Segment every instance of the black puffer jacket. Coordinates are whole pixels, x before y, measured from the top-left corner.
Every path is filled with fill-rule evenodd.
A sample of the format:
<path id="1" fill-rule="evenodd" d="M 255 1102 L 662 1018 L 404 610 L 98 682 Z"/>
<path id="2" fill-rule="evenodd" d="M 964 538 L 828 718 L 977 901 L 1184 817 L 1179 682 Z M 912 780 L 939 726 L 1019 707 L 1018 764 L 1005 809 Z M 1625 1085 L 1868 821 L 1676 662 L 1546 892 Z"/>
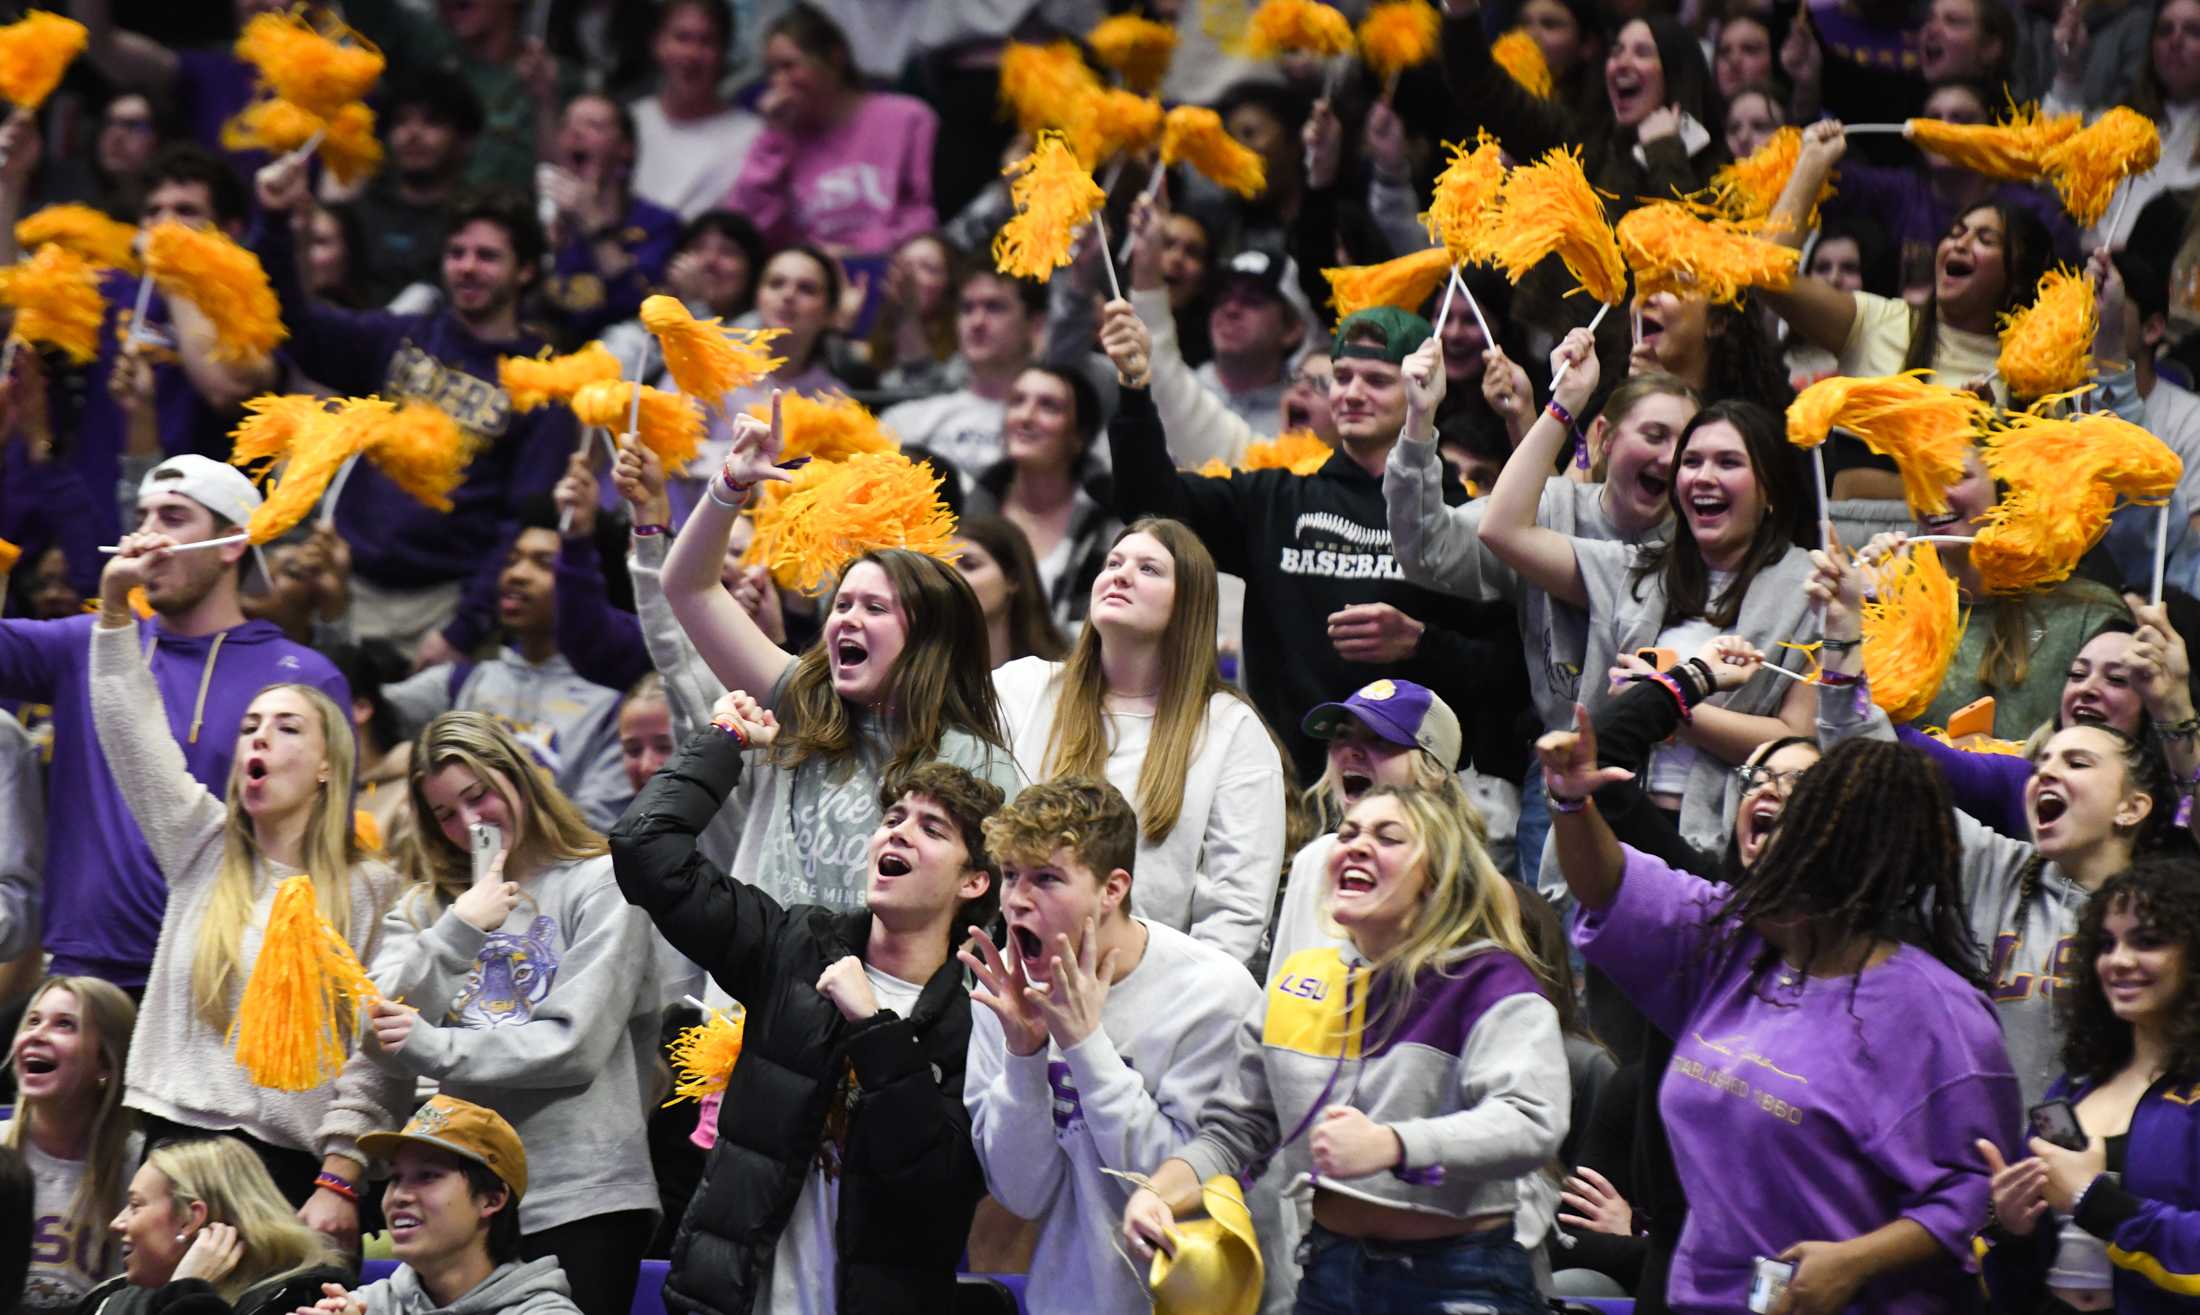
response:
<path id="1" fill-rule="evenodd" d="M 357 1285 L 354 1272 L 335 1266 L 314 1266 L 285 1275 L 266 1279 L 246 1289 L 233 1303 L 223 1298 L 211 1284 L 201 1279 L 180 1279 L 152 1288 L 132 1286 L 123 1275 L 107 1281 L 88 1292 L 75 1308 L 74 1315 L 285 1315 L 321 1301 L 323 1284 Z"/>
<path id="2" fill-rule="evenodd" d="M 647 784 L 609 836 L 618 883 L 629 901 L 648 912 L 669 941 L 747 1008 L 744 1044 L 721 1105 L 717 1139 L 674 1242 L 665 1294 L 668 1309 L 702 1315 L 748 1315 L 821 1143 L 828 1113 L 852 1067 L 854 1080 L 842 1153 L 837 1233 L 838 1309 L 874 1315 L 946 1311 L 953 1306 L 956 1268 L 984 1185 L 961 1095 L 971 1009 L 960 966 L 951 957 L 926 984 L 910 1019 L 886 1011 L 850 1024 L 814 986 L 828 965 L 866 948 L 870 917 L 809 906 L 785 908 L 756 888 L 735 881 L 696 853 L 695 841 L 740 777 L 743 757 L 723 731 L 705 726 Z"/>

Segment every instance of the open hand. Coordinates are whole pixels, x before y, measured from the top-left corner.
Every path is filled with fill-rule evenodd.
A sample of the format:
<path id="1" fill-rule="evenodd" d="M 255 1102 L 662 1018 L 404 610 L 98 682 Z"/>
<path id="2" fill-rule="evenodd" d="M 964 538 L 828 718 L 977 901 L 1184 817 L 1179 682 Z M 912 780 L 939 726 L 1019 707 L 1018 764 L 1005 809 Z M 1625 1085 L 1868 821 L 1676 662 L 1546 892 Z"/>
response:
<path id="1" fill-rule="evenodd" d="M 974 926 L 969 929 L 971 939 L 957 954 L 958 959 L 973 971 L 978 983 L 971 1000 L 990 1008 L 1000 1021 L 1008 1051 L 1019 1056 L 1035 1055 L 1046 1046 L 1049 1033 L 1046 1022 L 1028 993 L 1030 987 L 1012 937 L 1004 953 L 983 929 Z"/>
<path id="2" fill-rule="evenodd" d="M 2047 1171 L 2046 1163 L 2035 1155 L 2012 1164 L 2006 1163 L 1998 1147 L 1988 1140 L 1978 1139 L 1975 1144 L 1984 1159 L 1990 1173 L 1993 1217 L 2001 1230 L 2013 1236 L 2029 1236 L 2048 1206 L 2045 1190 Z"/>
<path id="3" fill-rule="evenodd" d="M 1095 963 L 1099 939 L 1095 920 L 1087 919 L 1081 948 L 1074 948 L 1066 934 L 1058 935 L 1047 990 L 1027 986 L 1026 995 L 1032 1000 L 1056 1044 L 1066 1050 L 1083 1042 L 1101 1026 L 1101 1016 L 1118 961 L 1118 952 L 1113 950 Z"/>
<path id="4" fill-rule="evenodd" d="M 1583 1165 L 1565 1179 L 1561 1197 L 1562 1206 L 1573 1213 L 1559 1213 L 1557 1221 L 1579 1231 L 1602 1233 L 1625 1237 L 1634 1236 L 1632 1211 L 1628 1202 L 1605 1177 L 1592 1168 Z"/>
<path id="5" fill-rule="evenodd" d="M 244 1255 L 244 1247 L 236 1228 L 229 1224 L 210 1221 L 202 1226 L 173 1272 L 172 1280 L 198 1278 L 213 1285 L 233 1271 Z"/>

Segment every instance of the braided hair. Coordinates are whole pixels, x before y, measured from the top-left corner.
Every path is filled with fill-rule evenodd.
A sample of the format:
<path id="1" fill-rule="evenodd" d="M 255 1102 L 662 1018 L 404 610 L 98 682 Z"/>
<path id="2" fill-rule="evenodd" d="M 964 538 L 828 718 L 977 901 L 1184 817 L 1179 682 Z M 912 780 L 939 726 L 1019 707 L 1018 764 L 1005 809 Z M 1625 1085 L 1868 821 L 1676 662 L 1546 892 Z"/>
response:
<path id="1" fill-rule="evenodd" d="M 1857 938 L 1880 938 L 1918 946 L 1976 987 L 1985 984 L 1984 958 L 1962 917 L 1964 901 L 1959 882 L 1961 847 L 1948 794 L 1938 773 L 1924 755 L 1895 742 L 1855 738 L 1834 748 L 1795 785 L 1772 839 L 1752 869 L 1740 875 L 1714 918 L 1730 926 L 1729 938 L 1743 937 L 1751 925 L 1774 920 L 1801 923 L 1803 961 Z M 1768 944 L 1751 966 L 1753 980 L 1773 969 L 1781 954 Z M 1851 978 L 1852 1010 L 1857 979 Z"/>

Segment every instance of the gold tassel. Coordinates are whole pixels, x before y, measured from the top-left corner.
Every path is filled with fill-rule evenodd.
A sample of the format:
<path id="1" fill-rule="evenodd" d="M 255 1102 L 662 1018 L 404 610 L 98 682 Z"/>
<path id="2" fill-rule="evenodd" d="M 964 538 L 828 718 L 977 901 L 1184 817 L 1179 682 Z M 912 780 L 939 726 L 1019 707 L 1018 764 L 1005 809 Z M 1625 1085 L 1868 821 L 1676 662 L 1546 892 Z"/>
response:
<path id="1" fill-rule="evenodd" d="M 1989 435 L 1982 455 L 1989 470 L 2009 491 L 1982 516 L 1985 524 L 1971 545 L 1971 559 L 1988 593 L 2020 594 L 2067 579 L 2079 561 L 2102 537 L 2120 496 L 2135 502 L 2159 503 L 2174 491 L 2183 466 L 2176 454 L 2148 431 L 2110 414 L 2089 414 L 2058 419 L 2045 413 L 2060 398 L 2047 398 L 2028 411 L 2005 416 Z"/>
<path id="2" fill-rule="evenodd" d="M 1443 243 L 1454 263 L 1481 263 L 1487 259 L 1490 214 L 1496 203 L 1507 173 L 1500 144 L 1485 131 L 1479 129 L 1471 150 L 1464 143 L 1445 143 L 1451 161 L 1434 182 L 1430 209 L 1421 216 L 1431 240 Z"/>
<path id="3" fill-rule="evenodd" d="M 1921 715 L 1936 695 L 1966 629 L 1957 586 L 1930 545 L 1912 545 L 1900 556 L 1873 573 L 1874 597 L 1865 603 L 1862 614 L 1862 660 L 1873 700 L 1895 724 L 1907 723 Z"/>
<path id="4" fill-rule="evenodd" d="M 952 561 L 955 518 L 938 496 L 940 476 L 899 453 L 861 453 L 842 461 L 814 461 L 797 472 L 791 485 L 773 485 L 784 491 L 760 504 L 753 516 L 757 534 L 747 560 L 766 564 L 782 587 L 817 595 L 852 559 L 874 549 L 901 548 Z"/>
<path id="5" fill-rule="evenodd" d="M 393 413 L 378 418 L 370 431 L 364 450 L 366 458 L 401 490 L 430 509 L 445 512 L 455 509 L 451 495 L 463 481 L 467 468 L 483 443 L 479 436 L 459 425 L 453 417 L 431 402 L 411 398 L 397 406 Z"/>
<path id="6" fill-rule="evenodd" d="M 683 1029 L 666 1050 L 677 1079 L 670 1098 L 664 1103 L 667 1108 L 684 1100 L 702 1101 L 712 1094 L 724 1092 L 742 1049 L 745 1030 L 745 1010 L 736 1003 L 733 1014 L 713 1008 L 706 1022 Z"/>
<path id="7" fill-rule="evenodd" d="M 217 339 L 212 350 L 215 359 L 233 362 L 254 362 L 266 358 L 288 335 L 280 317 L 280 306 L 257 256 L 216 229 L 195 229 L 171 220 L 152 227 L 146 243 L 146 264 L 164 294 L 190 301 L 210 319 Z"/>
<path id="8" fill-rule="evenodd" d="M 1895 459 L 1902 476 L 1908 505 L 1920 515 L 1938 515 L 1947 511 L 1945 489 L 1963 479 L 1965 461 L 1992 408 L 1969 392 L 1929 384 L 1923 370 L 1879 378 L 1833 376 L 1808 386 L 1787 411 L 1787 437 L 1794 446 L 1817 447 L 1837 425 L 1857 435 L 1873 451 Z"/>
<path id="9" fill-rule="evenodd" d="M 383 150 L 375 129 L 375 119 L 372 109 L 363 103 L 355 102 L 342 106 L 327 122 L 327 133 L 317 149 L 317 155 L 339 181 L 349 187 L 370 177 L 379 170 L 383 160 Z"/>
<path id="10" fill-rule="evenodd" d="M 1714 304 L 1739 305 L 1745 292 L 1754 287 L 1781 291 L 1791 284 L 1799 255 L 1795 250 L 1760 238 L 1734 222 L 1677 201 L 1653 201 L 1629 211 L 1619 222 L 1615 235 L 1628 265 L 1634 270 L 1638 298 L 1666 290 L 1684 298 L 1702 298 Z"/>
<path id="11" fill-rule="evenodd" d="M 499 382 L 510 398 L 513 411 L 526 414 L 548 403 L 569 404 L 574 394 L 587 383 L 619 380 L 624 373 L 620 361 L 598 340 L 573 353 L 554 357 L 545 352 L 534 358 L 500 357 L 498 364 Z"/>
<path id="12" fill-rule="evenodd" d="M 783 329 L 729 329 L 716 317 L 699 322 L 677 298 L 660 294 L 647 297 L 639 309 L 642 322 L 656 338 L 678 389 L 711 409 L 720 407 L 726 394 L 758 382 L 786 363 L 785 358 L 771 354 L 768 346 L 787 332 Z"/>
<path id="13" fill-rule="evenodd" d="M 42 10 L 31 10 L 23 19 L 0 27 L 0 96 L 19 108 L 35 110 L 42 106 L 58 85 L 71 63 L 87 44 L 89 30 L 75 20 Z"/>
<path id="14" fill-rule="evenodd" d="M 788 392 L 781 398 L 781 463 L 806 458 L 819 461 L 838 461 L 866 452 L 898 452 L 899 441 L 881 426 L 875 415 L 849 397 L 839 394 L 825 394 L 813 397 Z M 768 424 L 771 410 L 768 400 L 749 407 L 747 414 Z"/>
<path id="15" fill-rule="evenodd" d="M 1022 132 L 1035 137 L 1045 129 L 1067 129 L 1076 125 L 1078 110 L 1102 89 L 1096 74 L 1086 65 L 1076 46 L 1068 40 L 1060 40 L 1045 46 L 1009 41 L 1000 57 L 999 92 L 1003 106 L 1014 116 Z"/>
<path id="16" fill-rule="evenodd" d="M 1958 165 L 1987 176 L 2014 181 L 2033 181 L 2047 171 L 2046 157 L 2051 150 L 2078 132 L 2081 119 L 2077 114 L 2048 115 L 2029 105 L 2012 108 L 2009 118 L 2000 124 L 1957 124 L 1915 117 L 1906 124 L 1906 136 L 1918 149 L 1939 155 Z"/>
<path id="17" fill-rule="evenodd" d="M 1554 78 L 1543 50 L 1523 28 L 1515 27 L 1499 37 L 1490 47 L 1490 58 L 1517 84 L 1530 95 L 1540 100 L 1551 99 L 1554 89 Z"/>
<path id="18" fill-rule="evenodd" d="M 387 65 L 380 51 L 356 31 L 328 19 L 325 35 L 298 13 L 260 13 L 249 19 L 234 45 L 235 56 L 253 66 L 276 99 L 288 101 L 322 118 L 333 118 L 344 104 L 366 99 Z"/>
<path id="19" fill-rule="evenodd" d="M 1491 257 L 1515 284 L 1548 255 L 1557 254 L 1585 292 L 1602 305 L 1619 305 L 1626 297 L 1626 270 L 1601 199 L 1585 177 L 1578 151 L 1568 148 L 1550 150 L 1537 162 L 1510 170 L 1489 220 Z"/>
<path id="20" fill-rule="evenodd" d="M 2045 167 L 2072 218 L 2083 228 L 2095 227 L 2104 217 L 2117 184 L 2123 179 L 2152 171 L 2160 160 L 2161 146 L 2158 130 L 2151 119 L 2125 106 L 2116 106 L 2044 154 Z"/>
<path id="21" fill-rule="evenodd" d="M 1416 314 L 1447 278 L 1452 265 L 1451 254 L 1443 247 L 1434 247 L 1371 266 L 1328 268 L 1322 271 L 1331 288 L 1330 303 L 1339 320 L 1366 308 L 1390 305 Z"/>
<path id="22" fill-rule="evenodd" d="M 248 105 L 222 127 L 220 140 L 224 148 L 233 151 L 258 149 L 280 154 L 295 150 L 319 133 L 326 132 L 328 120 L 293 102 L 277 98 L 263 98 Z"/>
<path id="23" fill-rule="evenodd" d="M 1069 263 L 1075 235 L 1107 199 L 1080 163 L 1062 132 L 1042 132 L 1033 151 L 1003 170 L 1011 179 L 1011 196 L 1017 211 L 994 238 L 993 253 L 998 271 L 1009 276 L 1042 280 Z"/>
<path id="24" fill-rule="evenodd" d="M 87 364 L 97 356 L 99 332 L 106 308 L 95 267 L 72 249 L 54 242 L 38 248 L 32 255 L 0 270 L 0 303 L 17 309 L 12 335 L 29 343 L 55 346 L 79 364 Z"/>
<path id="25" fill-rule="evenodd" d="M 336 411 L 299 409 L 290 413 L 297 423 L 284 454 L 280 470 L 246 527 L 253 543 L 263 545 L 281 537 L 313 512 L 344 463 L 365 451 L 373 423 L 395 410 L 380 399 L 347 399 Z"/>
<path id="26" fill-rule="evenodd" d="M 1264 0 L 1250 15 L 1241 50 L 1249 58 L 1265 60 L 1296 53 L 1326 58 L 1349 53 L 1356 44 L 1349 20 L 1333 6 L 1316 0 Z"/>
<path id="27" fill-rule="evenodd" d="M 1249 199 L 1265 190 L 1265 165 L 1262 157 L 1231 138 L 1216 111 L 1196 106 L 1177 106 L 1166 113 L 1162 142 L 1162 158 L 1165 166 L 1188 161 L 1198 173 L 1220 186 Z"/>
<path id="28" fill-rule="evenodd" d="M 1101 21 L 1087 35 L 1098 61 L 1119 73 L 1126 88 L 1143 95 L 1152 95 L 1159 87 L 1171 63 L 1178 40 L 1174 27 L 1132 14 L 1119 14 Z"/>
<path id="29" fill-rule="evenodd" d="M 243 406 L 247 414 L 231 431 L 233 447 L 230 463 L 247 470 L 256 465 L 282 461 L 307 428 L 319 423 L 328 410 L 325 400 L 317 396 L 298 394 L 282 395 L 266 394 L 248 400 Z"/>
<path id="30" fill-rule="evenodd" d="M 1435 58 L 1441 43 L 1441 21 L 1434 7 L 1425 0 L 1385 0 L 1372 6 L 1358 27 L 1358 37 L 1363 59 L 1379 80 L 1387 80 L 1410 68 Z"/>
<path id="31" fill-rule="evenodd" d="M 1159 101 L 1125 90 L 1112 88 L 1095 93 L 1083 106 L 1071 135 L 1081 161 L 1089 169 L 1121 153 L 1142 154 L 1152 151 L 1161 138 L 1165 117 Z"/>
<path id="32" fill-rule="evenodd" d="M 2079 388 L 2090 382 L 2093 366 L 2090 352 L 2098 327 L 2095 287 L 2090 276 L 2059 268 L 2048 271 L 2041 280 L 2033 304 L 2002 317 L 1997 369 L 2013 397 L 2029 401 Z"/>
<path id="33" fill-rule="evenodd" d="M 262 942 L 228 1036 L 237 1061 L 258 1087 L 302 1093 L 324 1085 L 342 1068 L 357 1030 L 357 1011 L 380 997 L 352 948 L 319 911 L 311 875 L 299 874 L 285 879 L 278 888 Z"/>
<path id="34" fill-rule="evenodd" d="M 587 383 L 575 393 L 570 404 L 581 424 L 605 427 L 615 433 L 625 432 L 632 414 L 633 389 L 642 388 L 638 440 L 657 455 L 668 473 L 684 471 L 700 449 L 705 435 L 705 417 L 692 397 L 620 380 Z"/>
<path id="35" fill-rule="evenodd" d="M 135 276 L 140 270 L 134 247 L 138 233 L 137 227 L 118 221 L 87 205 L 68 203 L 46 206 L 19 221 L 14 232 L 19 246 L 27 251 L 50 243 L 70 249 L 94 265 L 122 270 Z"/>
<path id="36" fill-rule="evenodd" d="M 1791 126 L 1778 129 L 1759 149 L 1743 159 L 1720 167 L 1714 172 L 1709 190 L 1711 201 L 1737 222 L 1747 225 L 1762 225 L 1771 215 L 1799 159 L 1802 138 L 1800 130 Z M 1819 207 L 1836 194 L 1830 177 L 1821 187 L 1802 226 L 1813 230 L 1819 225 Z"/>

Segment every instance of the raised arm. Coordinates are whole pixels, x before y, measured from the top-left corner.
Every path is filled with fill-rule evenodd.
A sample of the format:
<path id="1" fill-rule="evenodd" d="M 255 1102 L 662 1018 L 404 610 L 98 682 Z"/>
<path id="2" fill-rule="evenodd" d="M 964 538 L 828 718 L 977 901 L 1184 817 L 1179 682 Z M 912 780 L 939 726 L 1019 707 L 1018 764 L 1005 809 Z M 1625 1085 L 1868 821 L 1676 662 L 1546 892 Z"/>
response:
<path id="1" fill-rule="evenodd" d="M 1576 703 L 1573 731 L 1551 731 L 1540 737 L 1535 746 L 1551 806 L 1552 834 L 1560 869 L 1575 899 L 1586 909 L 1603 910 L 1619 893 L 1625 858 L 1620 844 L 1598 811 L 1593 796 L 1599 787 L 1632 779 L 1634 774 L 1623 768 L 1598 766 L 1594 726 L 1585 707 Z"/>
<path id="2" fill-rule="evenodd" d="M 1133 240 L 1129 274 L 1129 300 L 1149 335 L 1148 350 L 1153 405 L 1160 417 L 1171 458 L 1184 466 L 1196 468 L 1212 459 L 1233 465 L 1242 459 L 1255 434 L 1245 420 L 1230 409 L 1217 393 L 1201 384 L 1183 358 L 1161 270 L 1162 220 L 1166 212 L 1156 201 L 1141 201 L 1132 214 Z"/>
<path id="3" fill-rule="evenodd" d="M 69 13 L 87 29 L 86 53 L 102 77 L 121 86 L 164 94 L 170 90 L 181 64 L 175 53 L 159 42 L 117 26 L 112 15 L 112 0 L 70 0 Z"/>
<path id="4" fill-rule="evenodd" d="M 1572 429 L 1549 408 L 1540 415 L 1505 464 L 1488 500 L 1479 532 L 1481 543 L 1528 581 L 1558 601 L 1586 610 L 1589 601 L 1571 537 L 1536 523 L 1543 487 L 1572 434 Z M 1594 341 L 1584 328 L 1571 331 L 1553 354 L 1554 406 L 1578 420 L 1600 378 Z M 1436 350 L 1433 390 L 1436 402 L 1442 401 L 1443 378 L 1439 344 Z M 1408 436 L 1427 431 L 1416 424 L 1409 399 Z M 1420 426 L 1433 427 L 1433 407 Z"/>
<path id="5" fill-rule="evenodd" d="M 1103 308 L 1101 345 L 1116 370 L 1121 388 L 1117 413 L 1108 423 L 1117 515 L 1127 523 L 1141 516 L 1164 516 L 1184 522 L 1204 541 L 1221 571 L 1249 575 L 1243 523 L 1232 487 L 1234 481 L 1179 473 L 1171 459 L 1151 388 L 1150 335 L 1129 302 L 1115 299 Z"/>
<path id="6" fill-rule="evenodd" d="M 1800 250 L 1810 233 L 1807 221 L 1818 193 L 1846 150 L 1845 130 L 1837 120 L 1816 121 L 1805 129 L 1797 162 L 1772 213 L 1766 236 Z M 1798 275 L 1785 292 L 1759 288 L 1758 294 L 1799 335 L 1825 350 L 1838 354 L 1846 344 L 1856 316 L 1856 297 L 1819 279 Z"/>
<path id="7" fill-rule="evenodd" d="M 2144 604 L 2135 594 L 2126 596 L 2137 626 L 2127 663 L 2131 666 L 2149 717 L 2164 748 L 2175 782 L 2187 789 L 2200 769 L 2200 720 L 2196 720 L 2190 689 L 2190 667 L 2184 640 L 2169 620 L 2165 604 Z"/>
<path id="8" fill-rule="evenodd" d="M 761 698 L 768 697 L 794 658 L 778 647 L 721 585 L 722 565 L 736 515 L 759 481 L 789 478 L 776 464 L 781 447 L 780 398 L 775 390 L 770 425 L 744 414 L 735 418 L 732 446 L 722 471 L 713 479 L 666 557 L 660 576 L 666 601 L 707 665 L 728 690 L 748 690 Z M 630 434 L 622 442 L 635 442 Z"/>

